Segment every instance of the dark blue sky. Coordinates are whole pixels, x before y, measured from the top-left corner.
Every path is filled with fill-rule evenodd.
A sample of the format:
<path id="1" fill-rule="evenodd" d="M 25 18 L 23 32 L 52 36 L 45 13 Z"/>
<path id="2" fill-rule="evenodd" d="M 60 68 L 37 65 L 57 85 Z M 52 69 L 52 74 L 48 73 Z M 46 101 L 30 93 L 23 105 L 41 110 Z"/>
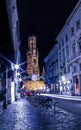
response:
<path id="1" fill-rule="evenodd" d="M 13 48 L 12 47 L 10 35 L 10 32 L 8 20 L 7 13 L 6 9 L 5 0 L 0 0 L 0 53 L 4 53 L 2 54 L 8 56 L 12 55 Z"/>
<path id="2" fill-rule="evenodd" d="M 33 35 L 33 34 L 37 36 L 37 47 L 38 45 L 40 60 L 39 58 L 40 64 L 43 64 L 43 60 L 45 57 L 49 52 L 55 43 L 55 41 L 54 41 L 56 37 L 62 28 L 64 26 L 65 22 L 74 8 L 78 1 L 79 0 L 17 0 L 18 2 L 18 8 L 20 23 L 21 40 L 23 56 L 26 57 L 26 53 L 23 49 L 23 47 L 25 51 L 27 47 L 27 44 L 28 36 Z"/>

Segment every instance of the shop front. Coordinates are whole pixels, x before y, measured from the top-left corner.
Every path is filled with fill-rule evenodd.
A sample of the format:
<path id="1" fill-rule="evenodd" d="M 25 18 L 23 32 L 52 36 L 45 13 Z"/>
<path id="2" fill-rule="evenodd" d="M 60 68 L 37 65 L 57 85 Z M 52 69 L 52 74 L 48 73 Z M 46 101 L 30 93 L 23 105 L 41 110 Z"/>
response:
<path id="1" fill-rule="evenodd" d="M 63 95 L 72 95 L 73 91 L 72 84 L 72 74 L 70 73 L 59 77 L 59 82 L 60 94 Z"/>
<path id="2" fill-rule="evenodd" d="M 74 92 L 75 95 L 80 95 L 80 84 L 81 78 L 80 80 L 81 76 L 77 75 L 75 75 L 74 77 L 73 75 L 73 80 Z"/>

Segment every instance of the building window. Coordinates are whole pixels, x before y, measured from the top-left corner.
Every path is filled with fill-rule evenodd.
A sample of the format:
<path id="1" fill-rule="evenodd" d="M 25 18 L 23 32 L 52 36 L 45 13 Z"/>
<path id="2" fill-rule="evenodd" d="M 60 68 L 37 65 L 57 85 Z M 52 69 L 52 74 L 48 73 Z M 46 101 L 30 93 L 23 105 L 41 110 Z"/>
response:
<path id="1" fill-rule="evenodd" d="M 34 51 L 36 48 L 36 46 L 34 44 L 33 47 Z"/>
<path id="2" fill-rule="evenodd" d="M 62 39 L 62 46 L 64 46 L 64 39 Z"/>
<path id="3" fill-rule="evenodd" d="M 71 36 L 75 35 L 74 34 L 74 27 L 72 27 L 71 30 Z"/>
<path id="4" fill-rule="evenodd" d="M 36 64 L 36 59 L 34 59 L 34 64 Z"/>
<path id="5" fill-rule="evenodd" d="M 66 49 L 66 55 L 69 56 L 69 46 L 67 44 Z"/>
<path id="6" fill-rule="evenodd" d="M 74 42 L 72 46 L 73 56 L 75 56 L 75 51 L 76 53 L 75 48 L 75 44 Z"/>
<path id="7" fill-rule="evenodd" d="M 78 41 L 79 52 L 81 52 L 81 36 Z"/>
<path id="8" fill-rule="evenodd" d="M 68 40 L 68 35 L 66 35 L 65 38 L 65 42 L 69 41 Z"/>
<path id="9" fill-rule="evenodd" d="M 75 73 L 76 71 L 77 73 L 77 66 L 75 66 L 73 68 Z"/>
<path id="10" fill-rule="evenodd" d="M 76 23 L 76 31 L 77 29 L 77 32 L 80 27 L 80 21 L 79 19 Z"/>
<path id="11" fill-rule="evenodd" d="M 67 69 L 69 70 L 67 70 L 69 74 L 70 72 L 70 67 L 69 65 Z"/>
<path id="12" fill-rule="evenodd" d="M 79 65 L 80 70 L 81 72 L 81 62 Z"/>
<path id="13" fill-rule="evenodd" d="M 61 49 L 61 44 L 59 44 L 59 49 Z"/>
<path id="14" fill-rule="evenodd" d="M 13 12 L 16 7 L 14 6 L 13 7 L 12 6 Z"/>
<path id="15" fill-rule="evenodd" d="M 62 52 L 63 54 L 62 56 L 65 60 L 65 52 L 63 48 Z"/>
<path id="16" fill-rule="evenodd" d="M 61 60 L 61 53 L 60 51 L 59 56 L 60 62 Z"/>

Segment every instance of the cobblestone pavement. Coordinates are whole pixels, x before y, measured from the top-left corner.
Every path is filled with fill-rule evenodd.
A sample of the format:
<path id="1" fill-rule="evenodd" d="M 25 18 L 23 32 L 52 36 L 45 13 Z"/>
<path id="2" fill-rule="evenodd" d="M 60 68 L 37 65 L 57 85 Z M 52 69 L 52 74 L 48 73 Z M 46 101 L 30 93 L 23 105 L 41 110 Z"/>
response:
<path id="1" fill-rule="evenodd" d="M 65 111 L 65 110 L 58 108 L 56 110 L 56 114 L 55 114 L 52 112 L 48 111 L 48 110 L 44 112 L 45 111 L 39 110 L 34 107 L 25 99 L 21 99 L 17 101 L 7 107 L 8 108 L 4 110 L 0 115 L 0 130 L 81 130 L 81 117 L 79 117 L 76 115 L 74 115 Z"/>

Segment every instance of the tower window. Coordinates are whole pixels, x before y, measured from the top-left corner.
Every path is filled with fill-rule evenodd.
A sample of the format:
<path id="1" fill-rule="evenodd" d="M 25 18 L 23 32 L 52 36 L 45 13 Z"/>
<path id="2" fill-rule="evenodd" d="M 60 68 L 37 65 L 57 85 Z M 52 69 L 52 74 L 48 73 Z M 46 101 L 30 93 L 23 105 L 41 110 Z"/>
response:
<path id="1" fill-rule="evenodd" d="M 34 43 L 33 45 L 33 49 L 36 49 L 36 47 Z"/>
<path id="2" fill-rule="evenodd" d="M 34 64 L 36 64 L 36 59 L 34 59 Z"/>

